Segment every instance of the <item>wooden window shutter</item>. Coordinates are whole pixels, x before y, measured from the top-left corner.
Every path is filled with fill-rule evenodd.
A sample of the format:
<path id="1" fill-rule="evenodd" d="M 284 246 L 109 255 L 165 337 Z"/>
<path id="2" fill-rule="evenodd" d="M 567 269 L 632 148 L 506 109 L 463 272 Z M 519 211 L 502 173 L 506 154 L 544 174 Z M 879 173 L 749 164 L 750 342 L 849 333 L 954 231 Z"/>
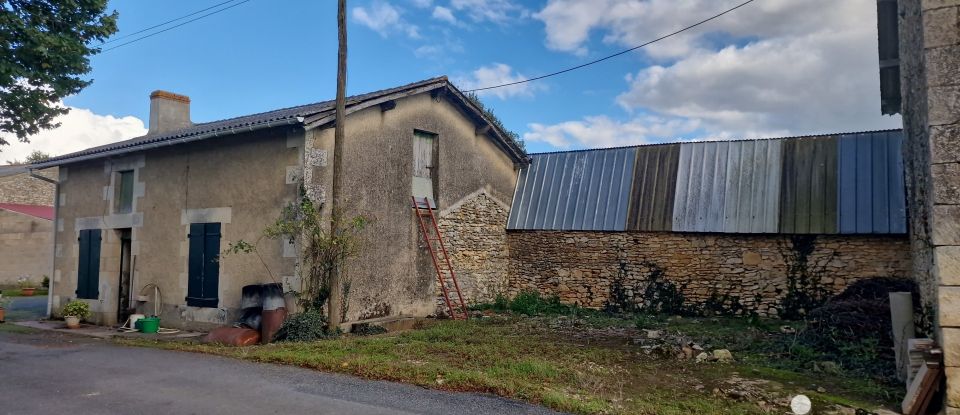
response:
<path id="1" fill-rule="evenodd" d="M 217 307 L 219 300 L 218 296 L 219 278 L 219 256 L 221 232 L 221 223 L 196 223 L 190 225 L 189 242 L 188 275 L 188 291 L 186 299 L 188 306 L 203 307 Z"/>
<path id="2" fill-rule="evenodd" d="M 79 252 L 78 275 L 77 288 L 76 292 L 77 298 L 88 299 L 98 299 L 99 270 L 100 266 L 101 230 L 99 229 L 80 230 L 79 245 Z"/>

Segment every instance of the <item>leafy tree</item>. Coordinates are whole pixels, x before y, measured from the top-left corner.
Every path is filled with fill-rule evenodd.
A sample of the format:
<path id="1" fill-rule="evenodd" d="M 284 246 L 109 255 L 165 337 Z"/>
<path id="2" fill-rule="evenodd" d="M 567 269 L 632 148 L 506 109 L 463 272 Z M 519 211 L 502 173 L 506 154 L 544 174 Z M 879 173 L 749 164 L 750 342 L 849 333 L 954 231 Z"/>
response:
<path id="1" fill-rule="evenodd" d="M 36 163 L 48 160 L 52 155 L 39 150 L 34 150 L 25 158 L 25 163 L 30 164 Z M 10 164 L 21 164 L 20 160 L 15 159 L 13 160 L 8 160 L 7 163 Z"/>
<path id="2" fill-rule="evenodd" d="M 0 133 L 13 133 L 20 141 L 27 142 L 30 135 L 59 126 L 54 120 L 57 116 L 68 113 L 68 109 L 59 104 L 64 97 L 78 93 L 93 81 L 80 78 L 91 70 L 89 57 L 101 50 L 90 43 L 94 41 L 102 42 L 117 31 L 117 11 L 106 12 L 107 0 L 0 0 Z M 8 144 L 1 136 L 0 146 Z"/>

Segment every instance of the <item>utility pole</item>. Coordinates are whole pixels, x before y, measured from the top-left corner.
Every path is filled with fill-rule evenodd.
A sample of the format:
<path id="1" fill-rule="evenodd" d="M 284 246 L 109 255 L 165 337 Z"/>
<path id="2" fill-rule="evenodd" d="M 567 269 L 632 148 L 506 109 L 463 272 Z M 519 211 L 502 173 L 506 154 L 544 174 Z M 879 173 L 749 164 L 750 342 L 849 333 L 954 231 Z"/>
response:
<path id="1" fill-rule="evenodd" d="M 333 176 L 331 212 L 331 234 L 336 232 L 343 213 L 341 200 L 342 182 L 342 162 L 345 114 L 345 96 L 347 55 L 346 0 L 338 0 L 338 11 L 337 15 L 338 37 L 337 84 L 335 111 L 335 123 L 333 161 Z M 341 270 L 343 258 L 338 258 L 330 277 L 330 292 L 328 300 L 329 320 L 330 329 L 336 329 L 341 322 L 342 304 L 342 291 Z"/>

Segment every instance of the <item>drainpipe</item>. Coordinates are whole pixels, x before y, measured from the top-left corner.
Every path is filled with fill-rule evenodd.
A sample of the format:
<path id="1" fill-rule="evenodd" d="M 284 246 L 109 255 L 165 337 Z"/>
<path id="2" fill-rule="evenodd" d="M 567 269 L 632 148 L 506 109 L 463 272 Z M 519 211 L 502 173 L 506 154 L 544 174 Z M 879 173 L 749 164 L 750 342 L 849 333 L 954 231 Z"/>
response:
<path id="1" fill-rule="evenodd" d="M 57 226 L 59 218 L 59 198 L 60 182 L 56 180 L 35 173 L 33 168 L 29 168 L 29 176 L 55 185 L 54 198 L 54 220 L 52 226 L 53 235 L 52 256 L 50 273 L 48 277 L 49 279 L 47 305 L 47 318 L 52 317 L 52 301 L 54 290 L 55 271 L 56 263 L 56 247 L 58 230 Z"/>

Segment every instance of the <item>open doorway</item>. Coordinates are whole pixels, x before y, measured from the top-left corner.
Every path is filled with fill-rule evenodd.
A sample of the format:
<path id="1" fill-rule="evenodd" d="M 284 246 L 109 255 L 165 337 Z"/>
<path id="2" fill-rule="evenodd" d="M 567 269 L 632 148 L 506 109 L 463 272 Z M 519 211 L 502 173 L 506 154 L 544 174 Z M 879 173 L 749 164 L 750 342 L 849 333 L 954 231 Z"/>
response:
<path id="1" fill-rule="evenodd" d="M 131 245 L 131 229 L 120 229 L 116 231 L 119 233 L 121 245 L 120 256 L 120 267 L 118 290 L 118 308 L 117 313 L 119 322 L 125 322 L 132 312 L 131 305 L 132 252 Z"/>

